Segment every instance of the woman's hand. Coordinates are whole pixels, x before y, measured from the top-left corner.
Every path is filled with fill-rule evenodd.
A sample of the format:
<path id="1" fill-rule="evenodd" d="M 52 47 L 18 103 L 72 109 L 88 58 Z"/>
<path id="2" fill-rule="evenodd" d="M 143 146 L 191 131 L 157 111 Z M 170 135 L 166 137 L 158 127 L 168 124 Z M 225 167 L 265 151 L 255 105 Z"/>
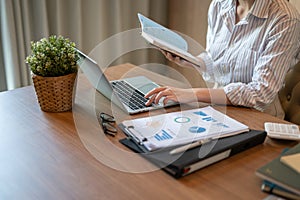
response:
<path id="1" fill-rule="evenodd" d="M 194 102 L 198 100 L 197 99 L 194 93 L 194 90 L 192 89 L 185 89 L 177 88 L 166 86 L 167 87 L 162 87 L 156 88 L 152 90 L 145 95 L 145 98 L 151 98 L 146 102 L 146 106 L 148 106 L 152 104 L 153 103 L 158 104 L 160 100 L 160 99 L 164 97 L 163 102 L 165 105 L 169 100 L 182 103 Z"/>
<path id="2" fill-rule="evenodd" d="M 188 61 L 185 60 L 181 58 L 180 57 L 170 53 L 171 52 L 168 52 L 162 49 L 160 49 L 160 50 L 165 57 L 170 61 L 173 62 L 182 67 L 193 68 L 197 68 L 197 66 Z"/>
<path id="3" fill-rule="evenodd" d="M 200 102 L 209 103 L 213 103 L 223 105 L 231 105 L 231 103 L 228 99 L 223 89 L 219 89 L 199 88 L 194 88 L 186 89 L 176 88 L 167 86 L 165 87 L 159 87 L 152 90 L 145 95 L 145 98 L 149 98 L 150 99 L 146 102 L 146 106 L 148 106 L 153 103 L 158 104 L 160 100 L 160 99 L 164 97 L 163 102 L 165 105 L 170 100 L 181 103 Z"/>

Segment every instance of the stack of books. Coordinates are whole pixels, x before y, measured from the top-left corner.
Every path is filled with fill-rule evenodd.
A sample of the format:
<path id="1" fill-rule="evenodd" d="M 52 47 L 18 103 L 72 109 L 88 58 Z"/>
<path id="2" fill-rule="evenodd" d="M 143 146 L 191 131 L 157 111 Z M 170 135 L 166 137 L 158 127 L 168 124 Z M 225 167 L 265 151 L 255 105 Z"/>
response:
<path id="1" fill-rule="evenodd" d="M 261 189 L 265 192 L 271 193 L 285 198 L 291 199 L 295 199 L 300 200 L 300 143 L 294 147 L 286 151 L 281 155 L 275 159 L 260 168 L 256 171 L 256 175 L 262 178 L 265 181 L 263 181 Z"/>

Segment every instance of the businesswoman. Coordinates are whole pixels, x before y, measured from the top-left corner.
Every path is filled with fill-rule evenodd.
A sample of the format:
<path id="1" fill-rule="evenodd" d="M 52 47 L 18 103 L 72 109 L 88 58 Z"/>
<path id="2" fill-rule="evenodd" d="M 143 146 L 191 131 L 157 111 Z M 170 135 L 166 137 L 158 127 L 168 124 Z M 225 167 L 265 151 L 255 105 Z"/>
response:
<path id="1" fill-rule="evenodd" d="M 171 87 L 159 87 L 149 92 L 145 97 L 150 99 L 146 104 L 157 103 L 164 96 L 164 103 L 170 100 L 185 103 L 197 100 L 201 102 L 234 105 L 249 107 L 280 117 L 285 116 L 277 95 L 284 83 L 284 78 L 290 67 L 297 63 L 298 59 L 300 32 L 300 19 L 299 14 L 293 6 L 286 0 L 213 0 L 209 8 L 208 15 L 208 26 L 206 52 L 199 55 L 198 58 L 205 63 L 204 68 L 203 76 L 205 80 L 212 80 L 222 86 L 218 88 L 197 88 L 183 89 Z M 168 59 L 182 66 L 198 68 L 190 63 L 178 57 L 173 57 L 170 53 L 162 51 Z"/>

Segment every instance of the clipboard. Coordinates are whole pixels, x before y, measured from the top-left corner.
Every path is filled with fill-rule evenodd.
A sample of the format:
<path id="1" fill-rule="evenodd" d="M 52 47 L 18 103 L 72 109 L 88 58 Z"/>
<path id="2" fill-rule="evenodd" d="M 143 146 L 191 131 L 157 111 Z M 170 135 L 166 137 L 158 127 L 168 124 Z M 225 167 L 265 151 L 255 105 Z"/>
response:
<path id="1" fill-rule="evenodd" d="M 132 150 L 137 153 L 149 153 L 149 152 L 145 146 L 143 144 L 143 140 L 141 140 L 138 138 L 134 137 L 133 133 L 132 135 L 131 133 L 133 129 L 134 131 L 134 127 L 127 127 L 123 124 L 118 124 L 119 127 L 127 137 L 128 138 L 122 139 L 120 141 L 121 143 L 128 147 Z"/>
<path id="2" fill-rule="evenodd" d="M 218 138 L 227 137 L 249 131 L 249 127 L 217 110 L 210 106 L 199 108 L 194 109 L 168 113 L 148 117 L 126 120 L 119 125 L 127 136 L 129 137 L 139 145 L 143 144 L 144 147 L 149 151 L 156 151 L 160 149 L 164 149 L 171 146 L 178 146 L 207 139 L 214 140 Z"/>
<path id="3" fill-rule="evenodd" d="M 232 156 L 238 153 L 246 150 L 260 144 L 264 142 L 267 135 L 265 131 L 254 130 L 250 130 L 250 131 L 236 135 L 224 138 L 218 140 L 214 143 L 208 143 L 203 145 L 186 151 L 179 155 L 171 155 L 170 152 L 174 147 L 167 148 L 152 152 L 148 151 L 143 145 L 136 142 L 136 141 L 129 137 L 120 140 L 118 141 L 133 151 L 138 153 L 150 162 L 154 164 L 159 167 L 170 175 L 175 178 L 179 178 L 190 174 L 210 165 Z M 200 153 L 206 150 L 211 150 L 205 154 Z M 119 126 L 123 130 L 124 126 Z"/>

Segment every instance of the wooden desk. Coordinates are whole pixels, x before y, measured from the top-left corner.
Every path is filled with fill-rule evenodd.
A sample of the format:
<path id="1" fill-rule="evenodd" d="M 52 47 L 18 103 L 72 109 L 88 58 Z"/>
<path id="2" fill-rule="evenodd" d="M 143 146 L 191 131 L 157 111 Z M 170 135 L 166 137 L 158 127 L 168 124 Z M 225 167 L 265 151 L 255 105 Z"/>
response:
<path id="1" fill-rule="evenodd" d="M 57 113 L 47 113 L 40 110 L 34 91 L 32 86 L 0 93 L 0 199 L 107 199 L 111 200 L 130 199 L 252 199 L 261 199 L 267 195 L 260 191 L 261 180 L 254 175 L 255 170 L 277 156 L 284 147 L 296 145 L 292 142 L 281 142 L 267 139 L 265 143 L 178 180 L 174 179 L 161 170 L 157 170 L 143 173 L 124 172 L 126 159 L 110 157 L 112 164 L 120 163 L 116 168 L 109 167 L 109 163 L 102 162 L 90 152 L 92 147 L 101 153 L 102 147 L 97 146 L 97 141 L 93 145 L 85 140 L 94 127 L 89 127 L 89 122 L 85 116 L 79 116 L 82 109 L 82 103 L 86 101 L 87 97 L 77 95 L 84 95 L 86 91 L 95 94 L 89 83 L 85 80 L 85 76 L 79 76 L 76 100 L 73 112 Z M 248 125 L 254 129 L 263 129 L 264 121 L 281 121 L 271 116 L 245 108 L 227 107 L 225 112 L 230 116 Z M 135 72 L 129 64 L 108 69 L 106 73 L 113 79 L 125 74 L 129 75 L 128 70 Z M 102 133 L 98 133 L 95 140 L 107 140 L 111 146 L 116 146 L 119 151 L 129 152 L 116 141 L 124 136 L 119 132 L 117 138 L 108 138 Z M 109 113 L 111 108 L 109 102 L 98 93 L 93 97 L 100 106 L 102 110 Z M 134 116 L 127 116 L 113 108 L 113 112 L 125 118 L 144 116 L 148 114 L 142 114 Z M 141 163 L 148 163 L 138 155 L 131 153 L 130 156 L 139 159 Z M 86 129 L 79 130 L 78 120 L 83 124 L 87 124 Z M 178 110 L 180 107 L 172 107 L 169 111 Z M 152 112 L 151 114 L 156 114 L 165 110 Z M 118 170 L 119 165 L 124 171 Z M 95 110 L 100 109 L 95 106 Z"/>

